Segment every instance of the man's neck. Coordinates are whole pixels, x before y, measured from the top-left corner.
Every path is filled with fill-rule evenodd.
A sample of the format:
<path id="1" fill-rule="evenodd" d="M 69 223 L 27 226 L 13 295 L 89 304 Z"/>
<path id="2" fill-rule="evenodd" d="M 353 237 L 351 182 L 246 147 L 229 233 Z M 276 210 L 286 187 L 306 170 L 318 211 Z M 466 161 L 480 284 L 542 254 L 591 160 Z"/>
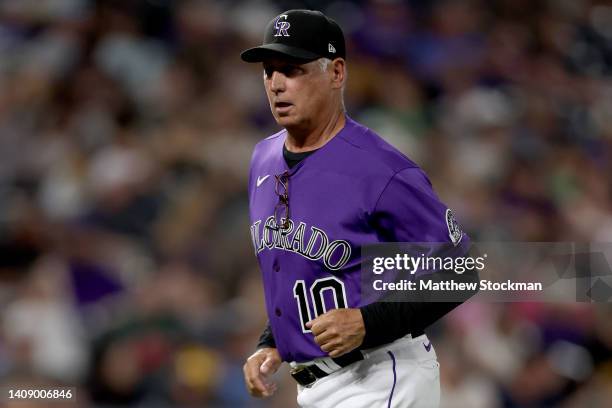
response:
<path id="1" fill-rule="evenodd" d="M 344 127 L 346 122 L 345 113 L 342 111 L 337 111 L 335 114 L 331 115 L 327 121 L 323 121 L 317 126 L 312 129 L 301 130 L 295 129 L 287 129 L 288 136 L 285 142 L 286 147 L 290 152 L 297 153 L 309 151 L 317 149 L 323 146 L 330 140 Z"/>

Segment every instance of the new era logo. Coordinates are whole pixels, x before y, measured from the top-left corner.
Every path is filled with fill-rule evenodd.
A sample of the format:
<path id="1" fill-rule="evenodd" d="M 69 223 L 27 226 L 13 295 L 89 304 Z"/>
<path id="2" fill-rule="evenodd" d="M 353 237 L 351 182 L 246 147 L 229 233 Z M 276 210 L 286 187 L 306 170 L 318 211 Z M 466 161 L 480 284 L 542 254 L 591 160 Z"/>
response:
<path id="1" fill-rule="evenodd" d="M 334 46 L 330 43 L 328 43 L 328 51 L 331 53 L 336 53 L 336 50 Z"/>

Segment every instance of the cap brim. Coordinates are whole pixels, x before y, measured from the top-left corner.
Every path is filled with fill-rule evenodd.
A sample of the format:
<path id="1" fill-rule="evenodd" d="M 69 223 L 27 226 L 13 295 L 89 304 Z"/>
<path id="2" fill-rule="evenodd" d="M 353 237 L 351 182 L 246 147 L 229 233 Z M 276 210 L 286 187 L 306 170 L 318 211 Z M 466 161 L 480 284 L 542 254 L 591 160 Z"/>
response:
<path id="1" fill-rule="evenodd" d="M 260 62 L 270 59 L 281 57 L 304 62 L 312 61 L 321 57 L 319 55 L 299 48 L 289 46 L 285 44 L 271 43 L 248 49 L 241 53 L 241 58 L 243 61 L 251 63 Z"/>

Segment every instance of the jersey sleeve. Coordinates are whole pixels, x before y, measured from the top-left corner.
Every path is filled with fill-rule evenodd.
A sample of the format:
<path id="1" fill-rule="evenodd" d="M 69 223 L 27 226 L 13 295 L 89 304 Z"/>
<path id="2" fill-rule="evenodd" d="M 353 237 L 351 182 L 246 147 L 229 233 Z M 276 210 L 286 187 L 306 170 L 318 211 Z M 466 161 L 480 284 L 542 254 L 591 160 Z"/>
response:
<path id="1" fill-rule="evenodd" d="M 374 210 L 372 220 L 381 242 L 432 243 L 442 243 L 444 247 L 432 246 L 433 251 L 442 250 L 445 255 L 462 256 L 469 252 L 469 237 L 462 232 L 451 211 L 436 195 L 429 180 L 420 168 L 408 168 L 394 174 L 381 193 Z M 377 302 L 361 307 L 366 333 L 361 348 L 376 347 L 393 341 L 409 333 L 421 332 L 474 294 L 466 292 L 453 302 L 433 302 L 418 297 L 411 301 L 393 303 Z M 452 272 L 430 275 L 429 280 L 443 280 L 450 276 L 469 282 L 476 278 L 475 274 L 456 275 Z"/>
<path id="2" fill-rule="evenodd" d="M 411 242 L 420 243 L 424 242 L 447 243 L 457 246 L 467 241 L 465 234 L 462 232 L 451 211 L 436 195 L 429 180 L 423 171 L 418 168 L 407 168 L 394 174 L 385 186 L 376 203 L 372 215 L 372 220 L 381 242 Z"/>

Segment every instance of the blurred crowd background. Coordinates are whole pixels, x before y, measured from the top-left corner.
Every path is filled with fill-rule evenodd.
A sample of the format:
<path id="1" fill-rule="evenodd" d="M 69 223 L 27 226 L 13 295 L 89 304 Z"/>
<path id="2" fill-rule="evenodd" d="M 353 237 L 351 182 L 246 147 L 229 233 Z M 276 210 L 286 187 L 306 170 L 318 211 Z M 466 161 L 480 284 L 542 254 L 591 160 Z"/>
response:
<path id="1" fill-rule="evenodd" d="M 281 389 L 273 399 L 260 401 L 249 398 L 242 380 L 242 364 L 253 349 L 266 320 L 260 279 L 249 237 L 246 187 L 250 154 L 256 142 L 277 130 L 264 94 L 260 66 L 241 63 L 238 52 L 261 42 L 264 25 L 278 12 L 291 8 L 316 8 L 339 21 L 347 36 L 349 79 L 345 102 L 350 116 L 366 124 L 392 142 L 427 171 L 439 195 L 453 210 L 474 241 L 551 241 L 612 242 L 612 2 L 600 0 L 398 0 L 340 1 L 0 0 L 0 378 L 3 386 L 77 386 L 77 407 L 295 407 L 295 384 L 284 367 L 277 377 Z M 429 330 L 441 362 L 443 407 L 605 407 L 612 401 L 612 309 L 609 304 L 473 303 L 463 305 Z"/>

